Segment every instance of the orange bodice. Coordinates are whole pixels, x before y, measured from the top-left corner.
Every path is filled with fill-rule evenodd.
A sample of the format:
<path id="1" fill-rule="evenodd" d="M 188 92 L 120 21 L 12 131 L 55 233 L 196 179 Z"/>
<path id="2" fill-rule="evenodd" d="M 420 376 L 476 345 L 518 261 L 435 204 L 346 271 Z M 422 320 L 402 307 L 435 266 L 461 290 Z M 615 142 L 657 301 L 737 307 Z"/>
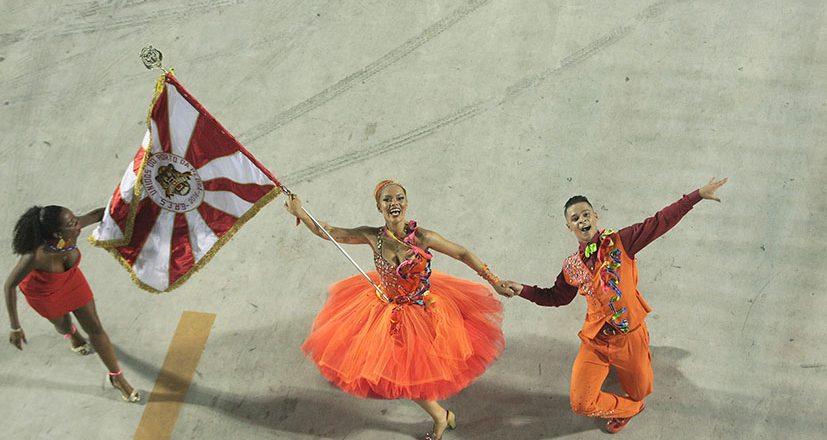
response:
<path id="1" fill-rule="evenodd" d="M 377 238 L 377 248 L 374 254 L 374 263 L 381 280 L 381 287 L 390 301 L 398 303 L 414 302 L 424 306 L 424 297 L 428 295 L 430 286 L 429 278 L 431 273 L 430 262 L 432 256 L 428 251 L 416 246 L 415 234 L 417 226 L 415 222 L 411 221 L 408 226 L 409 234 L 402 240 L 398 239 L 384 227 L 380 228 Z M 382 244 L 385 237 L 389 237 L 408 247 L 410 251 L 406 252 L 406 260 L 397 266 L 386 260 L 382 255 Z"/>

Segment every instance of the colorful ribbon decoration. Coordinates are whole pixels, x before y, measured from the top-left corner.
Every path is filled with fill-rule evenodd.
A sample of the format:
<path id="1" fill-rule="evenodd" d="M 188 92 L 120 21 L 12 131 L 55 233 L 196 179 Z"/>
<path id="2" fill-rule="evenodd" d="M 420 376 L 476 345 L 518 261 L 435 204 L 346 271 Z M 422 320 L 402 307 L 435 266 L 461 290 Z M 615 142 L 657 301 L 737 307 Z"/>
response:
<path id="1" fill-rule="evenodd" d="M 597 243 L 589 243 L 585 249 L 584 251 L 584 255 L 585 259 L 587 259 L 598 250 Z"/>
<path id="2" fill-rule="evenodd" d="M 616 295 L 609 301 L 609 306 L 613 314 L 611 318 L 612 323 L 621 333 L 627 333 L 630 331 L 628 319 L 621 319 L 621 316 L 627 312 L 627 308 L 624 307 L 619 310 L 615 307 L 615 303 L 620 301 L 623 294 L 618 285 L 620 281 L 620 277 L 618 272 L 621 265 L 621 251 L 614 243 L 610 236 L 616 232 L 612 230 L 605 230 L 600 232 L 600 245 L 597 249 L 597 259 L 602 262 L 600 268 L 600 280 L 603 285 L 604 290 L 608 288 L 612 289 Z"/>
<path id="3" fill-rule="evenodd" d="M 411 232 L 402 240 L 396 237 L 391 230 L 385 228 L 387 235 L 399 243 L 409 248 L 409 250 L 406 254 L 409 258 L 399 264 L 396 270 L 397 275 L 403 279 L 407 279 L 410 274 L 410 270 L 409 266 L 413 265 L 416 257 L 424 258 L 427 263 L 425 269 L 424 273 L 421 277 L 421 284 L 417 292 L 407 296 L 407 302 L 412 302 L 425 306 L 424 301 L 416 298 L 426 295 L 430 288 L 430 283 L 429 279 L 431 272 L 430 262 L 432 255 L 423 249 L 414 244 L 417 225 L 412 219 L 407 226 Z M 393 301 L 397 302 L 396 297 Z"/>
<path id="4" fill-rule="evenodd" d="M 431 274 L 430 262 L 433 256 L 423 249 L 415 245 L 415 236 L 417 225 L 415 221 L 410 221 L 407 227 L 411 232 L 402 240 L 396 237 L 390 229 L 384 228 L 387 235 L 398 243 L 410 248 L 406 253 L 407 258 L 396 267 L 396 274 L 402 279 L 408 279 L 411 274 L 412 267 L 421 257 L 425 262 L 425 266 L 424 270 L 421 274 L 417 274 L 420 279 L 420 285 L 416 292 L 412 294 L 400 294 L 390 300 L 396 305 L 391 313 L 395 315 L 405 304 L 414 304 L 422 306 L 426 306 L 425 298 L 430 294 L 430 283 L 429 278 Z M 399 321 L 392 316 L 391 323 L 390 333 L 393 334 L 397 333 L 399 329 Z"/>

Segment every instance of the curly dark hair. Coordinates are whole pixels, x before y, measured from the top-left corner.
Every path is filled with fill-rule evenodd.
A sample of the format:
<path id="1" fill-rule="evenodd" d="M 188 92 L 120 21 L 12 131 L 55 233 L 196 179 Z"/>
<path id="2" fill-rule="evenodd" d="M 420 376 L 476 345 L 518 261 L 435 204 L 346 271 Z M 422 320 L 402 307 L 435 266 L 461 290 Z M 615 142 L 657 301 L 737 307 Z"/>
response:
<path id="1" fill-rule="evenodd" d="M 568 199 L 564 206 L 564 218 L 566 215 L 567 209 L 571 206 L 577 203 L 585 202 L 586 203 L 591 207 L 593 206 L 592 205 L 586 197 L 582 195 L 575 195 Z"/>
<path id="2" fill-rule="evenodd" d="M 20 217 L 15 225 L 12 244 L 13 253 L 20 255 L 26 254 L 32 252 L 38 248 L 47 238 L 51 238 L 61 227 L 59 216 L 63 208 L 60 206 L 51 205 L 43 207 L 39 206 L 34 206 L 30 208 Z"/>

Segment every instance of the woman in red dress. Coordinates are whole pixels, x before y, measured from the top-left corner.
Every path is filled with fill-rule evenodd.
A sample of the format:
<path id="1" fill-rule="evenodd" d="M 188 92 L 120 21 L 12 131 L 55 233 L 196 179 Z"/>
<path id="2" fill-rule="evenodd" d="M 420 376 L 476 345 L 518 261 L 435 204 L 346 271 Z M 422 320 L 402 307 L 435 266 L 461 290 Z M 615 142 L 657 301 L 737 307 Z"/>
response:
<path id="1" fill-rule="evenodd" d="M 374 191 L 377 207 L 386 222 L 382 227 L 341 228 L 323 224 L 327 232 L 339 243 L 371 245 L 376 271 L 368 275 L 383 292 L 378 292 L 360 275 L 345 279 L 331 286 L 327 302 L 317 317 L 302 349 L 317 365 L 323 376 L 347 393 L 364 398 L 395 399 L 412 399 L 433 418 L 433 428 L 425 439 L 440 440 L 444 431 L 456 428 L 456 415 L 436 402 L 459 392 L 481 375 L 503 350 L 504 340 L 501 329 L 502 307 L 488 287 L 431 270 L 432 249 L 463 262 L 477 272 L 501 294 L 510 293 L 480 259 L 467 249 L 405 219 L 408 204 L 405 189 L 396 181 L 382 181 Z M 292 194 L 286 203 L 288 211 L 299 218 L 315 235 L 326 238 L 302 209 L 300 199 Z"/>
<path id="2" fill-rule="evenodd" d="M 105 208 L 100 208 L 77 218 L 68 208 L 52 205 L 44 207 L 35 206 L 26 211 L 19 219 L 14 230 L 13 251 L 21 256 L 18 262 L 9 275 L 4 285 L 6 302 L 11 328 L 8 341 L 20 350 L 26 341 L 25 334 L 20 324 L 16 303 L 18 286 L 33 309 L 42 316 L 52 322 L 58 332 L 70 341 L 70 350 L 85 355 L 93 352 L 72 321 L 70 311 L 88 334 L 92 346 L 107 368 L 110 384 L 120 392 L 123 399 L 129 402 L 140 402 L 141 395 L 124 378 L 108 336 L 103 329 L 97 314 L 91 289 L 79 267 L 81 256 L 76 244 L 81 228 L 101 220 Z"/>

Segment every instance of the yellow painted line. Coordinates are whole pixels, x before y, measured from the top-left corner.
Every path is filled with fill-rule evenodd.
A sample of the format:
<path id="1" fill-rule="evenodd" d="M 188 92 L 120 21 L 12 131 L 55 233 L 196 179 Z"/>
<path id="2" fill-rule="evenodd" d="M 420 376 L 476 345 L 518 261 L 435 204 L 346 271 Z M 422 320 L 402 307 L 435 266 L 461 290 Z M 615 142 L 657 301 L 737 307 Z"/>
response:
<path id="1" fill-rule="evenodd" d="M 163 440 L 170 439 L 182 405 L 207 341 L 216 315 L 207 313 L 184 311 L 174 334 L 161 369 L 145 408 L 140 422 L 133 438 L 135 440 Z"/>

